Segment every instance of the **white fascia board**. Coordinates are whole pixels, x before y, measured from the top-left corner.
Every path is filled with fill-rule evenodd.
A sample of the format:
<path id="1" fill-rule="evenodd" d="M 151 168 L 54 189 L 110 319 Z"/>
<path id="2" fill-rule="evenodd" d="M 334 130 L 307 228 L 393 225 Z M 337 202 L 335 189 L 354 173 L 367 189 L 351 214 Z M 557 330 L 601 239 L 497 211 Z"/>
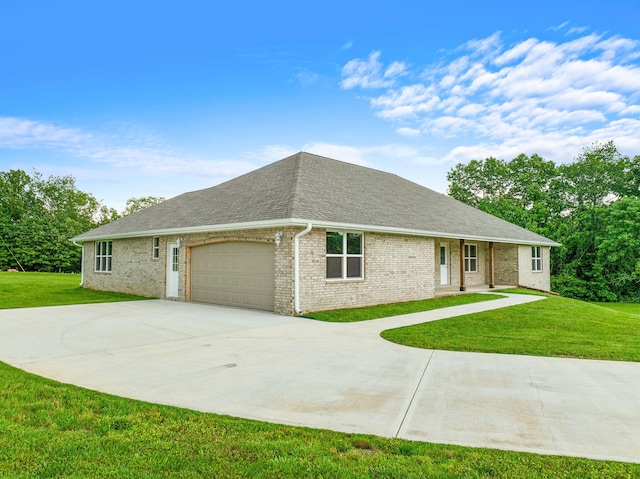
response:
<path id="1" fill-rule="evenodd" d="M 461 236 L 456 234 L 435 231 L 407 229 L 403 228 L 369 225 L 329 222 L 295 218 L 214 225 L 205 225 L 192 227 L 152 230 L 120 234 L 102 235 L 84 239 L 72 238 L 71 240 L 79 243 L 112 239 L 119 239 L 187 234 L 226 231 L 234 231 L 252 229 L 288 227 L 293 226 L 306 227 L 311 223 L 314 228 L 331 229 L 409 235 L 413 236 L 434 237 L 453 239 L 463 239 L 471 241 L 488 241 L 513 244 L 543 246 L 561 246 L 555 241 L 538 241 L 470 235 Z"/>
<path id="2" fill-rule="evenodd" d="M 167 229 L 149 230 L 137 232 L 123 233 L 105 234 L 93 237 L 83 238 L 73 237 L 71 241 L 80 243 L 92 241 L 98 241 L 112 239 L 121 239 L 175 235 L 225 231 L 234 231 L 251 229 L 272 228 L 299 225 L 291 222 L 290 218 L 281 220 L 274 220 L 214 225 L 205 225 L 190 227 L 171 228 Z M 306 222 L 305 224 L 300 226 L 306 226 Z"/>
<path id="3" fill-rule="evenodd" d="M 303 226 L 310 222 L 313 224 L 314 228 L 333 229 L 337 229 L 356 232 L 373 232 L 378 233 L 401 234 L 414 236 L 437 237 L 451 239 L 463 239 L 471 241 L 489 241 L 499 243 L 542 246 L 560 246 L 560 243 L 548 240 L 546 241 L 539 241 L 494 237 L 471 235 L 462 236 L 455 234 L 435 231 L 407 229 L 394 227 L 377 226 L 341 223 L 334 223 L 318 221 L 294 220 L 296 225 Z"/>

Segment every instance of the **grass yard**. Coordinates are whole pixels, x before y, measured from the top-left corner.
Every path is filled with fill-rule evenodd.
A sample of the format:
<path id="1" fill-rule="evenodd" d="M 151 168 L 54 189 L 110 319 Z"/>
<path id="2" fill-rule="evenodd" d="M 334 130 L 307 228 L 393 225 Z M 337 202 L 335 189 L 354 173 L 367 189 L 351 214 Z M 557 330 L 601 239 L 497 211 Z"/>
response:
<path id="1" fill-rule="evenodd" d="M 0 309 L 63 305 L 123 301 L 140 300 L 145 298 L 128 294 L 98 291 L 82 288 L 79 285 L 81 278 L 79 274 L 35 273 L 16 273 L 0 272 Z"/>
<path id="2" fill-rule="evenodd" d="M 317 320 L 329 322 L 355 322 L 382 318 L 418 312 L 427 311 L 448 307 L 485 301 L 490 301 L 505 296 L 478 294 L 467 294 L 465 295 L 456 295 L 424 300 L 382 305 L 362 308 L 345 309 L 308 313 L 307 316 Z"/>
<path id="3" fill-rule="evenodd" d="M 638 305 L 616 305 L 594 304 L 546 294 L 546 300 L 486 312 L 384 331 L 382 337 L 396 343 L 420 348 L 433 349 L 531 355 L 629 361 L 640 361 L 640 318 Z M 510 294 L 516 292 L 531 294 L 530 292 L 518 290 L 507 290 Z"/>
<path id="4" fill-rule="evenodd" d="M 640 465 L 635 464 L 433 444 L 272 424 L 146 403 L 112 396 L 41 378 L 0 363 L 0 478 L 153 478 L 158 477 L 203 478 L 403 478 L 632 478 L 640 476 Z"/>
<path id="5" fill-rule="evenodd" d="M 100 393 L 38 377 L 0 362 L 0 478 L 153 478 L 158 477 L 203 478 L 454 478 L 640 478 L 640 465 L 627 463 L 435 444 L 273 424 L 147 403 Z M 78 287 L 79 277 L 75 275 L 0 273 L 0 308 L 140 299 L 132 296 L 84 290 Z"/>
<path id="6" fill-rule="evenodd" d="M 592 304 L 620 312 L 624 312 L 640 318 L 640 303 L 590 303 Z"/>

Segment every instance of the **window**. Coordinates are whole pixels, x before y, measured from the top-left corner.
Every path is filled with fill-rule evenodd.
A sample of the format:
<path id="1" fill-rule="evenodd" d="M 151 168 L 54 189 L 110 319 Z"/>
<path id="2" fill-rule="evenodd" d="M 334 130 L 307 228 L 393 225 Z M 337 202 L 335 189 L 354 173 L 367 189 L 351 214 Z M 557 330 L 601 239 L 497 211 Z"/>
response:
<path id="1" fill-rule="evenodd" d="M 112 268 L 112 241 L 100 241 L 95 243 L 96 250 L 95 251 L 95 272 L 111 272 Z"/>
<path id="2" fill-rule="evenodd" d="M 326 279 L 359 279 L 363 278 L 363 233 L 332 232 L 326 232 Z"/>
<path id="3" fill-rule="evenodd" d="M 478 270 L 477 245 L 473 244 L 464 244 L 464 254 L 465 272 L 477 272 Z"/>
<path id="4" fill-rule="evenodd" d="M 542 255 L 542 251 L 540 246 L 532 246 L 532 272 L 540 272 L 543 270 Z"/>
<path id="5" fill-rule="evenodd" d="M 160 239 L 159 237 L 155 237 L 153 238 L 153 242 L 152 255 L 153 259 L 158 259 L 159 257 L 160 243 Z"/>
<path id="6" fill-rule="evenodd" d="M 179 247 L 175 246 L 171 248 L 172 252 L 172 271 L 177 272 L 179 271 Z"/>

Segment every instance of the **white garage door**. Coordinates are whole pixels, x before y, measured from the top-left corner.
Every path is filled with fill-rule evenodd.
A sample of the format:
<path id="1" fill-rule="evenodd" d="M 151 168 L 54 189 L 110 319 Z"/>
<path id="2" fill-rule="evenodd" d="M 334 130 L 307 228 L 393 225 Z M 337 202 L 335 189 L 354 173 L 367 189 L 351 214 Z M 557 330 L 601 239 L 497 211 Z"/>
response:
<path id="1" fill-rule="evenodd" d="M 274 305 L 275 256 L 273 244 L 268 244 L 245 242 L 226 242 L 195 247 L 191 248 L 191 300 L 195 302 L 201 302 L 273 311 Z"/>

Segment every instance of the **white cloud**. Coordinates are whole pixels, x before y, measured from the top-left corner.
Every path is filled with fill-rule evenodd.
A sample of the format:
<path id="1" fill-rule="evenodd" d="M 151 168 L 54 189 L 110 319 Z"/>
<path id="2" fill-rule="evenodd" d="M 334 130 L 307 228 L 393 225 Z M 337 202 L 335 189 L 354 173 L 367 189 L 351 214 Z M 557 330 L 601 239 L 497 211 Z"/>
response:
<path id="1" fill-rule="evenodd" d="M 406 65 L 402 62 L 396 61 L 392 63 L 383 72 L 383 66 L 379 59 L 380 55 L 380 51 L 373 51 L 366 60 L 360 59 L 354 59 L 350 61 L 343 67 L 342 72 L 343 79 L 341 84 L 343 89 L 349 89 L 359 87 L 369 89 L 392 87 L 396 78 L 404 75 L 406 70 Z"/>
<path id="2" fill-rule="evenodd" d="M 34 121 L 27 119 L 12 117 L 0 117 L 0 148 L 4 148 L 17 149 L 30 147 L 45 148 L 61 148 L 72 149 L 84 144 L 90 143 L 94 141 L 91 135 L 76 129 L 63 127 L 59 127 L 49 123 Z"/>
<path id="3" fill-rule="evenodd" d="M 549 26 L 549 30 L 556 31 L 564 29 L 569 23 L 570 22 L 566 21 L 556 26 L 550 27 Z"/>
<path id="4" fill-rule="evenodd" d="M 531 38 L 524 41 L 516 45 L 499 56 L 493 60 L 493 63 L 499 66 L 502 66 L 508 63 L 510 63 L 523 58 L 531 51 L 531 49 L 540 42 L 536 39 Z"/>
<path id="5" fill-rule="evenodd" d="M 302 85 L 306 87 L 316 84 L 320 80 L 320 75 L 310 70 L 306 69 L 299 72 L 294 76 Z"/>
<path id="6" fill-rule="evenodd" d="M 264 163 L 269 163 L 280 160 L 293 155 L 299 151 L 292 147 L 287 145 L 269 145 L 263 147 L 260 151 L 258 155 L 255 155 L 256 159 Z"/>
<path id="7" fill-rule="evenodd" d="M 574 34 L 581 34 L 588 30 L 588 27 L 584 27 L 580 26 L 579 27 L 575 27 L 571 28 L 567 31 L 567 35 Z"/>
<path id="8" fill-rule="evenodd" d="M 406 127 L 401 127 L 396 130 L 396 132 L 402 136 L 409 137 L 415 137 L 420 136 L 420 130 L 418 129 Z"/>
<path id="9" fill-rule="evenodd" d="M 58 156 L 72 157 L 97 164 L 102 163 L 119 170 L 125 175 L 130 175 L 136 172 L 152 176 L 183 174 L 213 178 L 227 178 L 244 173 L 255 167 L 251 164 L 234 160 L 196 158 L 178 153 L 160 145 L 156 139 L 140 134 L 117 136 L 84 131 L 78 128 L 71 128 L 51 123 L 12 117 L 0 117 L 0 148 L 20 150 L 47 150 Z"/>
<path id="10" fill-rule="evenodd" d="M 547 153 L 549 159 L 570 159 L 582 148 L 594 142 L 612 140 L 621 147 L 639 144 L 640 132 L 638 114 L 640 110 L 640 42 L 632 39 L 573 30 L 581 35 L 562 42 L 528 37 L 514 43 L 507 43 L 499 32 L 483 39 L 468 41 L 453 52 L 445 53 L 440 61 L 423 69 L 419 82 L 401 84 L 404 76 L 415 78 L 403 63 L 402 75 L 394 77 L 396 81 L 386 83 L 378 52 L 374 52 L 367 61 L 356 59 L 348 63 L 343 70 L 343 87 L 372 88 L 372 83 L 387 88 L 385 92 L 369 99 L 372 108 L 379 117 L 392 122 L 398 135 L 414 138 L 419 133 L 438 141 L 454 138 L 459 146 L 443 153 L 443 158 L 450 161 L 462 161 L 489 155 L 515 156 L 520 153 Z M 566 22 L 551 30 L 562 30 L 568 26 Z"/>
<path id="11" fill-rule="evenodd" d="M 356 147 L 345 145 L 334 144 L 322 142 L 312 142 L 303 146 L 302 150 L 310 153 L 351 163 L 362 166 L 372 166 L 365 158 L 365 150 Z"/>
<path id="12" fill-rule="evenodd" d="M 496 53 L 501 43 L 501 32 L 497 32 L 486 38 L 482 39 L 476 39 L 468 41 L 461 47 L 463 50 L 470 51 L 472 55 L 486 55 L 491 56 Z"/>
<path id="13" fill-rule="evenodd" d="M 401 144 L 386 144 L 371 146 L 358 146 L 320 141 L 305 143 L 301 148 L 284 145 L 265 146 L 261 151 L 266 152 L 275 152 L 270 161 L 275 161 L 289 156 L 291 152 L 304 151 L 318 155 L 362 166 L 384 169 L 384 164 L 430 164 L 437 162 L 438 160 L 429 155 L 426 148 L 416 148 Z M 281 156 L 274 156 L 277 151 L 283 152 Z M 410 137 L 412 132 L 404 132 Z"/>

